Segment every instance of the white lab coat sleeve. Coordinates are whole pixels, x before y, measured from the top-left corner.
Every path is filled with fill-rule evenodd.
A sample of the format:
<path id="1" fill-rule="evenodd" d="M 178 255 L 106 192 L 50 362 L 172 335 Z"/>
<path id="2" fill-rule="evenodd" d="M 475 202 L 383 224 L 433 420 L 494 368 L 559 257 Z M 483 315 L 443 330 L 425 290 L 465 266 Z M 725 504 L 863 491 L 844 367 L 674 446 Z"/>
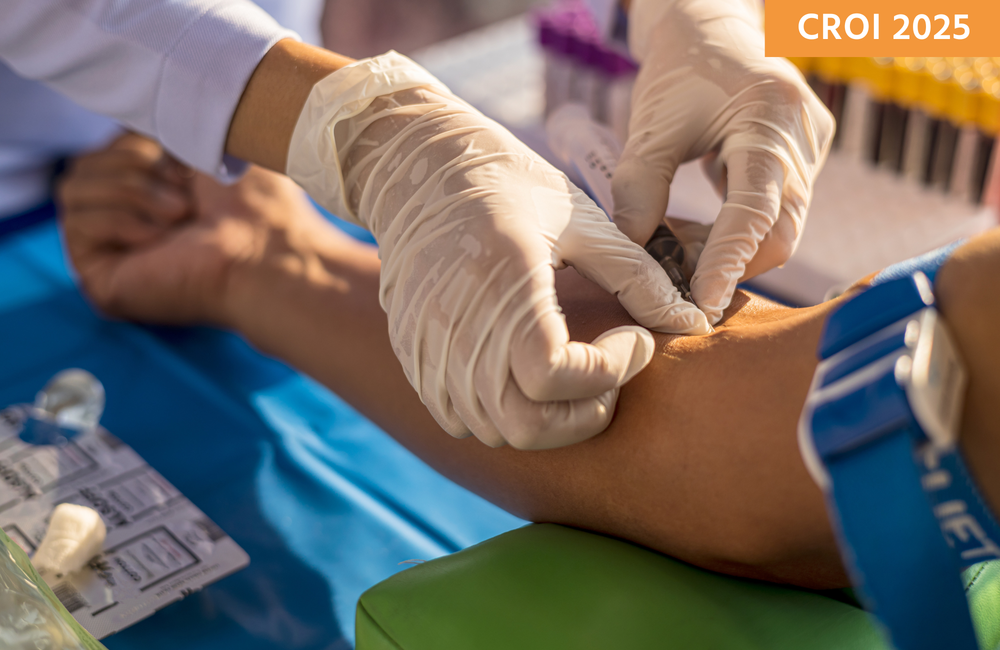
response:
<path id="1" fill-rule="evenodd" d="M 66 95 L 86 108 L 113 117 L 133 129 L 153 137 L 184 162 L 224 180 L 240 173 L 244 164 L 223 154 L 230 121 L 248 80 L 262 57 L 278 40 L 298 35 L 284 28 L 257 6 L 245 0 L 3 0 L 0 4 L 0 58 L 21 76 L 39 80 Z"/>

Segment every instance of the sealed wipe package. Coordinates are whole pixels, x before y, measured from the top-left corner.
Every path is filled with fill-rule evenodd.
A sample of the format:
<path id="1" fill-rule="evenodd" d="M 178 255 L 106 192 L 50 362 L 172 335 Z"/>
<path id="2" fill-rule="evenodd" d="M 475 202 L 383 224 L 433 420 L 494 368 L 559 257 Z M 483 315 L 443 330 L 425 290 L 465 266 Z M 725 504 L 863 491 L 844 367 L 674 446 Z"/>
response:
<path id="1" fill-rule="evenodd" d="M 6 650 L 105 650 L 104 646 L 80 626 L 34 569 L 24 551 L 0 529 L 0 646 Z"/>
<path id="2" fill-rule="evenodd" d="M 104 405 L 104 390 L 97 378 L 84 370 L 72 369 L 57 374 L 37 396 L 34 404 L 16 404 L 0 411 L 0 527 L 6 540 L 38 560 L 53 591 L 45 590 L 94 637 L 101 639 L 140 621 L 169 604 L 248 565 L 248 555 L 207 516 L 133 450 L 98 424 Z M 60 554 L 45 553 L 44 540 L 56 524 L 56 510 L 68 506 L 92 508 L 103 522 L 99 543 L 77 538 L 78 548 L 62 544 Z M 34 650 L 101 646 L 45 644 L 17 646 L 5 638 L 7 619 L 0 628 L 0 650 L 22 647 Z M 65 555 L 97 553 L 92 558 L 76 557 L 74 564 L 84 566 L 63 576 Z M 0 615 L 16 623 L 15 605 L 0 600 Z M 55 530 L 63 538 L 69 531 Z"/>

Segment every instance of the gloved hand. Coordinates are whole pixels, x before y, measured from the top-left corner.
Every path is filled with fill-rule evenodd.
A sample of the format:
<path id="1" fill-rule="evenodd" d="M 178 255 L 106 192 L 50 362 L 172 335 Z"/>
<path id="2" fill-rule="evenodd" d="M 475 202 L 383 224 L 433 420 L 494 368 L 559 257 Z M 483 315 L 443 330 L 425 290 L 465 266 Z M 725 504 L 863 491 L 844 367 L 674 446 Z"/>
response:
<path id="1" fill-rule="evenodd" d="M 717 150 L 728 177 L 724 203 L 706 243 L 692 281 L 692 296 L 714 325 L 730 302 L 737 283 L 785 263 L 795 250 L 802 233 L 814 181 L 828 153 L 835 128 L 833 117 L 788 60 L 764 57 L 764 39 L 756 0 L 631 0 L 629 46 L 640 67 L 633 96 L 629 138 L 612 182 L 616 225 L 633 240 L 644 245 L 665 215 L 673 175 L 680 164 Z"/>
<path id="2" fill-rule="evenodd" d="M 663 271 L 640 247 L 629 241 L 579 189 L 505 130 L 451 94 L 434 77 L 405 57 L 391 53 L 340 69 L 315 86 L 300 115 L 289 150 L 287 173 L 331 212 L 369 228 L 378 242 L 381 261 L 380 301 L 388 315 L 391 341 L 409 380 L 439 424 L 454 437 L 472 433 L 492 447 L 507 443 L 519 448 L 550 448 L 577 442 L 599 433 L 609 424 L 619 388 L 645 366 L 653 355 L 653 339 L 642 327 L 615 328 L 588 345 L 570 341 L 554 292 L 554 270 L 568 264 L 619 298 L 635 319 L 647 327 L 681 333 L 707 333 L 710 329 L 701 311 L 681 299 Z"/>

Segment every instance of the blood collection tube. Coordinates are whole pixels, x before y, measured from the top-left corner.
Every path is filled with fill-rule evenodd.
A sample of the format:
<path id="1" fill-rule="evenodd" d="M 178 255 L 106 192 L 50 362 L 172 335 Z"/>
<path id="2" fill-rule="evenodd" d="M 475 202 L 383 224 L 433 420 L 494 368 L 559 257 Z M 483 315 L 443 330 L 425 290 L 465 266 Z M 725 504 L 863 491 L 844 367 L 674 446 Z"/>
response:
<path id="1" fill-rule="evenodd" d="M 897 91 L 910 105 L 904 137 L 901 170 L 904 177 L 915 183 L 923 183 L 926 175 L 933 133 L 933 120 L 926 107 L 924 98 L 928 85 L 934 82 L 926 68 L 926 60 L 921 57 L 908 57 L 903 60 L 902 66 L 904 70 L 898 75 Z"/>
<path id="2" fill-rule="evenodd" d="M 958 134 L 958 130 L 947 117 L 949 104 L 949 85 L 952 75 L 952 69 L 948 62 L 942 58 L 927 59 L 926 70 L 929 75 L 922 102 L 931 118 L 930 129 L 930 144 L 924 177 L 924 184 L 941 191 L 946 191 L 948 187 Z"/>
<path id="3" fill-rule="evenodd" d="M 832 113 L 838 126 L 835 132 L 832 147 L 839 150 L 842 139 L 842 128 L 844 105 L 846 93 L 845 79 L 847 74 L 846 67 L 846 59 L 839 57 L 819 57 L 814 60 L 810 84 L 814 91 Z"/>
<path id="4" fill-rule="evenodd" d="M 984 142 L 980 156 L 987 161 L 984 165 L 983 174 L 982 190 L 980 196 L 980 201 L 994 207 L 1000 217 L 1000 142 L 998 138 L 1000 134 L 1000 77 L 995 77 L 983 81 L 984 90 L 979 111 L 979 122 Z"/>
<path id="5" fill-rule="evenodd" d="M 553 9 L 536 14 L 536 26 L 538 33 L 538 41 L 543 50 L 545 89 L 545 104 L 544 111 L 546 116 L 579 93 L 578 66 L 576 59 L 579 42 L 579 34 L 587 29 L 588 22 L 592 28 L 593 21 L 584 5 L 574 2 L 561 4 Z"/>
<path id="6" fill-rule="evenodd" d="M 603 44 L 598 44 L 593 57 L 594 79 L 594 91 L 590 98 L 589 107 L 591 115 L 598 123 L 609 125 L 609 111 L 611 78 L 608 74 L 606 60 L 611 51 Z"/>
<path id="7" fill-rule="evenodd" d="M 957 129 L 957 137 L 948 187 L 949 194 L 958 199 L 974 203 L 978 201 L 978 190 L 975 177 L 980 135 L 977 120 L 977 113 L 980 102 L 981 85 L 971 65 L 964 62 L 953 70 L 948 89 L 949 97 L 948 118 Z"/>
<path id="8" fill-rule="evenodd" d="M 562 105 L 569 102 L 587 105 L 591 115 L 597 122 L 611 126 L 621 142 L 626 138 L 631 106 L 631 96 L 638 65 L 615 45 L 607 45 L 601 41 L 594 18 L 582 3 L 571 0 L 559 3 L 556 7 L 534 14 L 538 40 L 544 59 L 545 103 L 544 116 L 548 116 Z"/>
<path id="9" fill-rule="evenodd" d="M 909 118 L 909 110 L 912 104 L 904 100 L 898 86 L 906 83 L 905 74 L 892 58 L 875 59 L 877 68 L 874 74 L 874 82 L 878 84 L 884 97 L 882 112 L 882 122 L 875 161 L 880 167 L 899 173 L 902 167 L 905 134 Z"/>
<path id="10" fill-rule="evenodd" d="M 571 62 L 571 72 L 569 80 L 568 102 L 589 104 L 589 96 L 593 91 L 594 72 L 588 67 L 588 60 L 593 54 L 593 49 L 599 41 L 599 34 L 592 18 L 589 14 L 573 13 L 568 20 L 567 39 L 567 54 Z"/>
<path id="11" fill-rule="evenodd" d="M 607 77 L 606 108 L 606 122 L 620 142 L 626 142 L 628 134 L 628 125 L 631 113 L 631 103 L 632 93 L 638 68 L 637 64 L 630 58 L 614 50 L 607 50 L 604 62 L 604 70 Z"/>
<path id="12" fill-rule="evenodd" d="M 597 36 L 596 30 L 591 34 L 585 36 L 581 35 L 577 41 L 574 59 L 577 71 L 576 75 L 578 96 L 572 99 L 588 106 L 591 116 L 603 124 L 604 120 L 600 115 L 604 114 L 603 105 L 601 59 L 603 55 L 603 48 Z"/>
<path id="13" fill-rule="evenodd" d="M 536 18 L 536 26 L 538 30 L 538 42 L 542 49 L 544 73 L 544 112 L 546 116 L 566 101 L 568 94 L 570 68 L 571 64 L 565 52 L 566 48 L 565 42 L 566 35 L 557 16 L 546 14 L 539 14 Z"/>
<path id="14" fill-rule="evenodd" d="M 851 58 L 846 60 L 846 71 L 847 87 L 842 116 L 839 124 L 841 133 L 840 149 L 848 158 L 858 162 L 872 162 L 876 161 L 884 109 L 885 91 L 880 84 L 876 83 L 872 60 L 867 58 Z"/>

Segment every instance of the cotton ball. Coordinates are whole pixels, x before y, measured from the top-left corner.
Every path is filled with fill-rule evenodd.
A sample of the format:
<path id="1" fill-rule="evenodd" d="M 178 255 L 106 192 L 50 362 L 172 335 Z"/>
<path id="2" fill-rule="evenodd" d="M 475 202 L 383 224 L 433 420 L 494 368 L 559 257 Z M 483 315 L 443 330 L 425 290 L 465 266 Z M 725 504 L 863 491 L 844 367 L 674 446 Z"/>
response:
<path id="1" fill-rule="evenodd" d="M 80 570 L 89 560 L 100 552 L 107 534 L 106 527 L 99 514 L 91 508 L 73 504 L 65 503 L 57 506 L 51 517 L 48 529 L 32 560 L 35 567 L 44 578 L 65 576 Z"/>

